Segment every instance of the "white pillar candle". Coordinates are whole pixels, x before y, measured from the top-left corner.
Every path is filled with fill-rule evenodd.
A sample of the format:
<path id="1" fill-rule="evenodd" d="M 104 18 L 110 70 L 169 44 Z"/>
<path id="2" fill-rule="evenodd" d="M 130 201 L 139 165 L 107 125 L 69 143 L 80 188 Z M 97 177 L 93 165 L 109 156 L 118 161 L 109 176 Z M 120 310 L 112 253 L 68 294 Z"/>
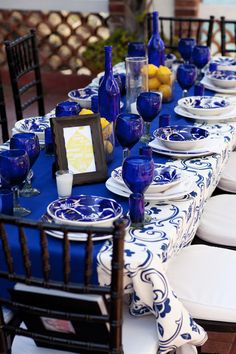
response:
<path id="1" fill-rule="evenodd" d="M 67 197 L 71 196 L 73 180 L 73 174 L 71 171 L 67 170 L 58 170 L 60 171 L 56 171 L 56 178 L 57 190 L 59 198 Z"/>

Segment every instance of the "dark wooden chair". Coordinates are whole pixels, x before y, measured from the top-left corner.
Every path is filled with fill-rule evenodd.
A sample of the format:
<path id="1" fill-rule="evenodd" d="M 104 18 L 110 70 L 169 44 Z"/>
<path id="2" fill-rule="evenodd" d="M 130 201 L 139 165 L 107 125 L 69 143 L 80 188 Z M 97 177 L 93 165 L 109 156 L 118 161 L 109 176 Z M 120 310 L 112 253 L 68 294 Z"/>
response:
<path id="1" fill-rule="evenodd" d="M 236 20 L 226 20 L 224 16 L 223 15 L 220 19 L 221 40 L 221 52 L 222 56 L 226 56 L 231 53 L 236 53 Z"/>
<path id="2" fill-rule="evenodd" d="M 178 49 L 178 40 L 182 37 L 190 37 L 196 39 L 197 44 L 203 44 L 211 47 L 213 27 L 214 23 L 214 16 L 212 16 L 208 19 L 192 18 L 170 17 L 166 17 L 160 16 L 159 18 L 160 34 L 165 43 L 165 48 L 173 51 Z M 149 36 L 150 39 L 152 24 L 152 15 L 153 14 L 149 13 L 147 18 L 148 24 L 147 24 Z"/>
<path id="3" fill-rule="evenodd" d="M 5 45 L 9 70 L 15 106 L 17 120 L 23 119 L 23 111 L 33 104 L 37 103 L 39 116 L 43 116 L 45 113 L 43 92 L 37 46 L 36 39 L 36 32 L 32 28 L 29 33 L 22 37 L 20 37 L 13 41 L 4 41 Z"/>
<path id="4" fill-rule="evenodd" d="M 123 354 L 121 333 L 122 325 L 123 281 L 123 261 L 124 225 L 118 220 L 113 227 L 91 228 L 67 226 L 47 224 L 0 215 L 0 236 L 6 268 L 0 270 L 0 278 L 30 286 L 38 287 L 41 300 L 39 304 L 35 303 L 30 304 L 30 300 L 21 299 L 13 301 L 2 296 L 0 300 L 0 338 L 3 343 L 3 354 L 9 354 L 12 341 L 9 342 L 9 337 L 13 339 L 16 335 L 29 337 L 42 343 L 47 347 L 62 349 L 69 351 L 78 351 L 94 353 L 98 352 Z M 91 342 L 77 339 L 77 335 L 69 335 L 52 331 L 47 331 L 39 326 L 33 330 L 18 327 L 26 314 L 28 318 L 44 318 L 63 319 L 72 323 L 78 322 L 92 326 L 93 330 L 95 325 L 104 324 L 110 327 L 107 343 Z M 113 250 L 111 280 L 111 286 L 91 285 L 93 250 L 93 235 L 113 235 Z M 48 294 L 51 290 L 58 290 L 63 291 L 65 295 L 62 302 L 66 302 L 66 294 L 69 304 L 73 299 L 69 298 L 70 294 L 100 295 L 107 309 L 107 314 L 103 315 L 94 313 L 79 312 L 75 305 L 68 310 L 63 310 L 63 303 L 56 306 L 55 294 L 52 301 L 48 301 L 48 296 L 39 289 L 47 289 Z M 84 266 L 84 270 L 77 270 L 84 273 L 84 280 L 81 284 L 70 282 L 70 275 L 71 269 L 69 232 L 80 232 L 87 234 Z M 56 231 L 61 233 L 63 248 L 62 266 L 63 272 L 61 281 L 50 280 L 51 259 L 47 241 L 47 231 Z M 34 231 L 38 233 L 41 256 L 42 277 L 34 276 L 31 265 L 33 260 L 30 256 L 30 251 L 27 240 L 29 233 Z M 22 255 L 24 274 L 20 272 L 14 264 L 14 256 L 11 252 L 8 230 L 9 225 L 17 229 L 19 240 L 19 251 Z M 4 323 L 2 308 L 4 306 L 11 309 L 14 315 L 9 323 Z M 34 233 L 35 241 L 38 241 Z"/>
<path id="5" fill-rule="evenodd" d="M 0 119 L 2 138 L 2 142 L 4 142 L 8 140 L 9 138 L 8 125 L 6 112 L 4 95 L 2 82 L 1 75 L 0 77 Z"/>

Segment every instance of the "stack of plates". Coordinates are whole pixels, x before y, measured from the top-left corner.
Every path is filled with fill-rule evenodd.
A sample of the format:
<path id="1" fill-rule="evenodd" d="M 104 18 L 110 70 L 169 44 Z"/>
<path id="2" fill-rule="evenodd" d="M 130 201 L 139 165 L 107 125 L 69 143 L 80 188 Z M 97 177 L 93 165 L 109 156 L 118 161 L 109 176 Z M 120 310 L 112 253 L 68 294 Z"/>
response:
<path id="1" fill-rule="evenodd" d="M 162 165 L 160 164 L 156 164 L 155 167 L 154 179 L 152 183 L 144 194 L 145 201 L 152 200 L 156 201 L 173 200 L 182 198 L 193 190 L 195 182 L 188 178 L 183 170 L 168 166 Z M 118 167 L 112 171 L 111 176 L 106 182 L 107 189 L 116 194 L 128 198 L 131 193 L 132 193 L 129 189 L 125 184 L 122 178 L 122 167 Z"/>
<path id="2" fill-rule="evenodd" d="M 193 119 L 199 121 L 211 122 L 214 121 L 223 121 L 236 118 L 236 106 L 231 99 L 225 97 L 217 96 L 193 96 L 191 97 L 187 97 L 182 99 L 178 101 L 178 105 L 174 109 L 175 113 L 176 113 L 187 118 Z"/>

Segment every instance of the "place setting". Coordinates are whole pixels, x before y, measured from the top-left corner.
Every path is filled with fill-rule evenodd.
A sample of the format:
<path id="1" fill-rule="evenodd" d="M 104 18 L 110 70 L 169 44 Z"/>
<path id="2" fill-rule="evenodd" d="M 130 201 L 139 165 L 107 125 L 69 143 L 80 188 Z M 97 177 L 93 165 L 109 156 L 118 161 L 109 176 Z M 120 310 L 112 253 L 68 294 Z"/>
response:
<path id="1" fill-rule="evenodd" d="M 211 71 L 210 70 L 206 71 L 204 76 L 202 80 L 201 81 L 207 89 L 220 93 L 231 94 L 235 94 L 236 92 L 236 71 L 231 69 L 231 70 L 227 69 L 227 67 L 225 64 L 225 70 L 223 65 L 221 65 L 221 69 L 220 71 L 217 65 L 216 66 L 215 70 Z"/>
<path id="2" fill-rule="evenodd" d="M 179 100 L 178 100 L 177 104 L 174 109 L 177 114 L 196 121 L 215 122 L 231 120 L 236 118 L 236 107 L 235 103 L 231 98 L 222 96 L 191 96 L 189 97 L 185 97 Z"/>

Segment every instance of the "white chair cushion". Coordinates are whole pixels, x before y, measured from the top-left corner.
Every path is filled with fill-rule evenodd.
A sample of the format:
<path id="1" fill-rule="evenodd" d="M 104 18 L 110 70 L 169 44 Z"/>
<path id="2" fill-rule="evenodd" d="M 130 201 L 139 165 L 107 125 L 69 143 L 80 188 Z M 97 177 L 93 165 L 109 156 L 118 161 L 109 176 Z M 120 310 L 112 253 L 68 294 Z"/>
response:
<path id="1" fill-rule="evenodd" d="M 227 162 L 222 172 L 222 174 L 220 180 L 218 184 L 218 187 L 223 190 L 234 193 L 236 193 L 236 152 L 231 152 L 231 153 Z"/>
<path id="2" fill-rule="evenodd" d="M 236 246 L 236 195 L 222 194 L 210 198 L 205 205 L 204 209 L 197 232 L 197 236 L 203 240 L 217 244 L 232 246 Z"/>
<path id="3" fill-rule="evenodd" d="M 181 250 L 179 254 L 168 262 L 167 274 L 170 284 L 178 297 L 183 303 L 192 316 L 197 319 L 203 319 L 207 320 L 231 322 L 236 323 L 236 284 L 235 280 L 236 258 L 236 252 L 231 250 L 221 248 L 202 245 L 192 245 Z"/>

